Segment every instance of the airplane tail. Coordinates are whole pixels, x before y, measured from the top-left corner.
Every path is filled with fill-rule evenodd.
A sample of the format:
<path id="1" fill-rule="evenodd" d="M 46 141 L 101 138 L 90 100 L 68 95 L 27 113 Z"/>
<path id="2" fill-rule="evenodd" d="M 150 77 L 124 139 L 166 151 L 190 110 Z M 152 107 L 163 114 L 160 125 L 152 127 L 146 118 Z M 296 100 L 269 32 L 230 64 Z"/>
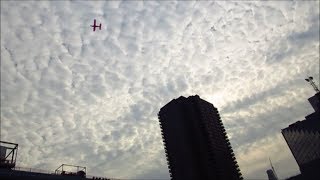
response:
<path id="1" fill-rule="evenodd" d="M 100 31 L 101 29 L 101 22 L 99 26 L 98 25 Z"/>

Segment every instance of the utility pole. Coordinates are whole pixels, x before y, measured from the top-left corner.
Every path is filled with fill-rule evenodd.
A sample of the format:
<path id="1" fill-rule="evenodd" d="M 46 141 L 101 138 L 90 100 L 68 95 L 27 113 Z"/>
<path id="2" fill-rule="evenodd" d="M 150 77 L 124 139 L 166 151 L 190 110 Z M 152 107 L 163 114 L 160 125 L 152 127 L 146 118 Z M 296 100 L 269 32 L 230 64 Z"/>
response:
<path id="1" fill-rule="evenodd" d="M 307 79 L 304 79 L 308 82 L 309 82 L 316 92 L 316 93 L 320 92 L 318 88 L 315 83 L 314 84 L 313 77 L 312 76 L 308 77 Z"/>

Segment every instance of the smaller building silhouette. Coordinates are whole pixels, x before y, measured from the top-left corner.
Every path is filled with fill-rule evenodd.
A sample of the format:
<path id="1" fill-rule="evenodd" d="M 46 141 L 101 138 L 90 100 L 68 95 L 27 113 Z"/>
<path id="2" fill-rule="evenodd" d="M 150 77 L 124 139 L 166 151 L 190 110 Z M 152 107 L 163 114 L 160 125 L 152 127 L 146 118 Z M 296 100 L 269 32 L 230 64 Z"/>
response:
<path id="1" fill-rule="evenodd" d="M 266 172 L 268 176 L 268 180 L 278 180 L 278 179 L 275 174 L 273 170 L 272 169 L 268 169 Z"/>
<path id="2" fill-rule="evenodd" d="M 311 114 L 305 117 L 306 120 L 298 121 L 290 125 L 286 128 L 281 131 L 295 159 L 300 169 L 303 178 L 312 179 L 316 178 L 320 178 L 320 173 L 319 169 L 320 165 L 320 108 L 319 102 L 320 98 L 320 94 L 318 91 L 314 96 L 308 99 L 310 103 L 315 111 Z"/>

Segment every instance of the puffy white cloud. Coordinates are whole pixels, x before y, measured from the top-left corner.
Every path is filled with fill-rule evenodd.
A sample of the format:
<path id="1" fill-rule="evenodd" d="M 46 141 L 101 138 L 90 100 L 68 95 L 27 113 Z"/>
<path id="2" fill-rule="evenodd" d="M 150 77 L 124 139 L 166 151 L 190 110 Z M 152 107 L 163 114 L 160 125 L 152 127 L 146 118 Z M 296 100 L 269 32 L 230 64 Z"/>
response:
<path id="1" fill-rule="evenodd" d="M 222 1 L 206 2 L 106 1 L 91 2 L 81 1 L 29 1 L 23 2 L 1 1 L 1 139 L 19 143 L 18 165 L 39 168 L 54 169 L 62 163 L 76 164 L 88 167 L 89 174 L 123 178 L 169 178 L 157 117 L 157 113 L 162 106 L 174 98 L 198 94 L 218 108 L 237 156 L 240 166 L 245 178 L 266 178 L 265 171 L 268 167 L 268 157 L 272 158 L 280 176 L 284 178 L 298 172 L 297 166 L 292 162 L 288 167 L 284 164 L 294 161 L 282 138 L 279 130 L 313 112 L 306 99 L 313 94 L 312 89 L 302 80 L 308 75 L 312 75 L 319 82 L 319 19 L 319 2 L 287 2 L 226 2 Z M 95 18 L 102 26 L 102 30 L 93 32 L 90 26 Z"/>

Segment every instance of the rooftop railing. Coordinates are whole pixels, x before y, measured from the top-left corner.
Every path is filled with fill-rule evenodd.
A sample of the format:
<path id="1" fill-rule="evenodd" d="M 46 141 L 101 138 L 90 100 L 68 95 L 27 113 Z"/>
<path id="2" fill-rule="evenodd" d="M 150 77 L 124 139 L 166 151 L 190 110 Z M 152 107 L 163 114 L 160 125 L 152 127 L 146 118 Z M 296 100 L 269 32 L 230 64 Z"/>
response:
<path id="1" fill-rule="evenodd" d="M 55 173 L 55 171 L 46 170 L 35 168 L 19 167 L 16 166 L 16 167 L 12 169 L 18 171 L 20 171 L 29 172 L 45 174 L 54 175 L 63 175 L 58 173 Z M 88 179 L 99 180 L 123 180 L 121 179 L 115 178 L 105 177 L 90 175 L 86 175 L 87 180 Z"/>

